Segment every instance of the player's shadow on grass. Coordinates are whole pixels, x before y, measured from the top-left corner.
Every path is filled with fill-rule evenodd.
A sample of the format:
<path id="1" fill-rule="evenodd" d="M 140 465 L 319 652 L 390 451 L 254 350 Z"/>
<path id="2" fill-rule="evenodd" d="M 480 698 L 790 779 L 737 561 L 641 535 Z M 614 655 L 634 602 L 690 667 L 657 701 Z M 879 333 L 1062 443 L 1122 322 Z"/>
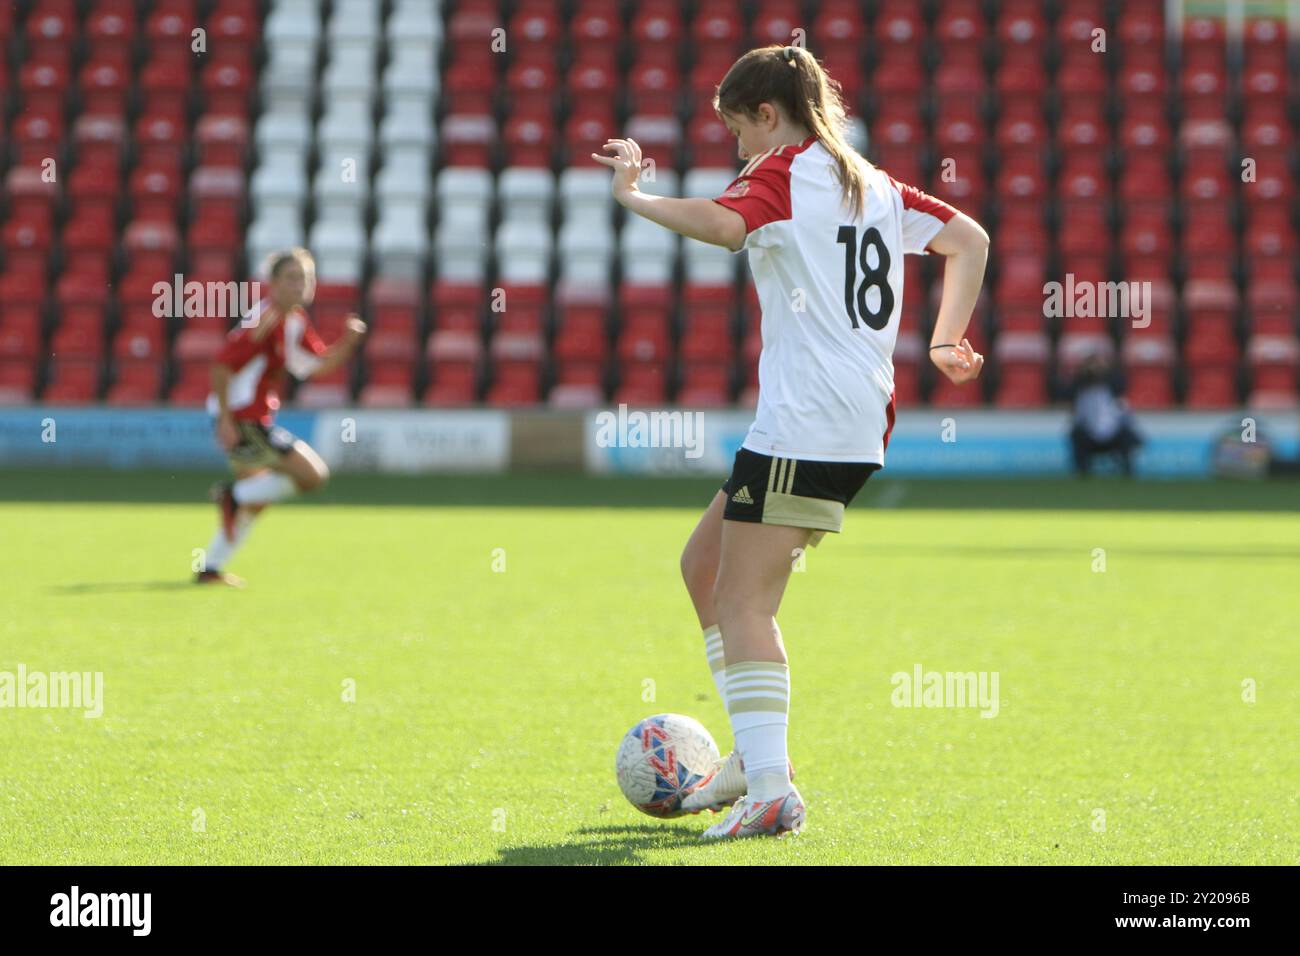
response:
<path id="1" fill-rule="evenodd" d="M 173 580 L 122 582 L 83 582 L 54 586 L 50 588 L 53 593 L 67 595 L 102 593 L 123 593 L 149 591 L 190 590 L 196 592 L 204 590 L 196 587 L 190 580 Z"/>
<path id="2" fill-rule="evenodd" d="M 614 825 L 582 828 L 572 832 L 574 842 L 536 846 L 503 847 L 498 850 L 498 859 L 486 861 L 477 865 L 539 866 L 570 865 L 615 865 L 641 862 L 641 852 L 657 849 L 672 849 L 702 845 L 698 830 L 642 824 L 638 825 Z"/>

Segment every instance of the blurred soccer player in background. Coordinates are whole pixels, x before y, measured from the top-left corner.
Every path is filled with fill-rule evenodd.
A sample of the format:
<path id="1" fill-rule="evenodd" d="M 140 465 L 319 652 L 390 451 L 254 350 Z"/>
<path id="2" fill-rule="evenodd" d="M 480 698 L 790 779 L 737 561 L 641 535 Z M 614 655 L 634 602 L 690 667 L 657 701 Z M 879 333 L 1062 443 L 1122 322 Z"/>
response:
<path id="1" fill-rule="evenodd" d="M 224 571 L 226 564 L 246 539 L 256 517 L 267 505 L 322 486 L 329 476 L 326 464 L 309 444 L 273 422 L 280 405 L 279 392 L 288 373 L 301 380 L 329 373 L 350 359 L 367 330 L 359 316 L 349 315 L 343 336 L 327 348 L 311 324 L 305 309 L 315 292 L 315 264 L 305 249 L 292 249 L 271 254 L 263 271 L 269 283 L 269 294 L 257 303 L 232 331 L 212 367 L 212 391 L 208 399 L 208 411 L 214 418 L 215 437 L 226 454 L 235 479 L 215 486 L 212 495 L 220 510 L 220 521 L 205 554 L 204 568 L 196 573 L 196 583 L 214 582 L 242 587 L 242 580 Z"/>

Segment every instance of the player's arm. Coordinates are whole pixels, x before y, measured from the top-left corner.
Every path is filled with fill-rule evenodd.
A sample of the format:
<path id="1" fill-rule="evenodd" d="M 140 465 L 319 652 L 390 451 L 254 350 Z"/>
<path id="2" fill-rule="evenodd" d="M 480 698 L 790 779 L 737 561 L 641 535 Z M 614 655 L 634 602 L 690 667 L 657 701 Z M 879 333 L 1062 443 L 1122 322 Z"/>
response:
<path id="1" fill-rule="evenodd" d="M 946 257 L 941 301 L 930 346 L 954 344 L 956 348 L 931 348 L 929 354 L 932 361 L 949 379 L 958 384 L 973 380 L 979 375 L 985 359 L 975 351 L 965 334 L 982 286 L 990 240 L 984 229 L 970 217 L 958 212 L 950 218 L 929 242 L 928 249 Z"/>
<path id="2" fill-rule="evenodd" d="M 330 373 L 350 359 L 367 331 L 366 323 L 353 313 L 347 317 L 343 334 L 333 344 L 319 352 L 319 362 L 308 378 L 312 378 Z M 304 336 L 304 345 L 313 350 L 313 340 L 317 341 L 314 331 Z"/>
<path id="3" fill-rule="evenodd" d="M 234 415 L 228 404 L 228 390 L 231 377 L 247 363 L 259 350 L 261 339 L 254 329 L 246 328 L 242 323 L 230 332 L 222 348 L 214 358 L 210 371 L 210 381 L 218 406 L 216 429 L 219 442 L 227 449 L 233 449 L 239 442 L 240 438 Z"/>
<path id="4" fill-rule="evenodd" d="M 228 386 L 232 371 L 231 367 L 218 359 L 212 363 L 210 373 L 211 386 L 218 403 L 217 428 L 217 437 L 224 448 L 231 449 L 238 443 L 238 434 L 233 415 L 228 406 Z"/>
<path id="5" fill-rule="evenodd" d="M 665 197 L 643 193 L 637 187 L 642 160 L 640 147 L 632 140 L 617 139 L 608 141 L 603 148 L 613 152 L 615 156 L 603 156 L 593 153 L 591 158 L 615 170 L 611 190 L 616 201 L 633 212 L 689 238 L 725 247 L 734 252 L 743 246 L 747 233 L 744 219 L 740 214 L 716 203 L 712 199 Z"/>

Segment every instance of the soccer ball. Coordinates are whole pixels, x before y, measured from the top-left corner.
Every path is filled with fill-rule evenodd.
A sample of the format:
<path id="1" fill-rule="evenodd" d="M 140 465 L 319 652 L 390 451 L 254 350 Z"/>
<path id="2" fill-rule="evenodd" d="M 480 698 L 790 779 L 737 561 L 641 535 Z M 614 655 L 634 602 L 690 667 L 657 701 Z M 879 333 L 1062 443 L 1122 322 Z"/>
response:
<path id="1" fill-rule="evenodd" d="M 620 788 L 631 804 L 646 814 L 663 818 L 681 815 L 681 800 L 694 789 L 709 780 L 718 769 L 721 759 L 717 745 L 705 727 L 692 718 L 677 714 L 660 714 L 642 719 L 622 739 L 616 757 L 616 773 Z"/>

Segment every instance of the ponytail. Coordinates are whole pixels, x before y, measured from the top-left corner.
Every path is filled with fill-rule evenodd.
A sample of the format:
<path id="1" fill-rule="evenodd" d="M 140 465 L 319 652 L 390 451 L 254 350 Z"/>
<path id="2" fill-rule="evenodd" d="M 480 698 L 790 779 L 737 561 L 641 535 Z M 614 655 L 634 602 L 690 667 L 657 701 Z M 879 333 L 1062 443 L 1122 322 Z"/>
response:
<path id="1" fill-rule="evenodd" d="M 839 83 L 829 76 L 814 56 L 802 47 L 773 45 L 749 51 L 733 64 L 719 85 L 713 104 L 716 110 L 753 117 L 762 102 L 780 105 L 790 120 L 803 126 L 816 136 L 835 161 L 845 204 L 858 215 L 862 211 L 866 189 L 865 160 L 849 143 L 847 137 L 847 115 Z"/>

